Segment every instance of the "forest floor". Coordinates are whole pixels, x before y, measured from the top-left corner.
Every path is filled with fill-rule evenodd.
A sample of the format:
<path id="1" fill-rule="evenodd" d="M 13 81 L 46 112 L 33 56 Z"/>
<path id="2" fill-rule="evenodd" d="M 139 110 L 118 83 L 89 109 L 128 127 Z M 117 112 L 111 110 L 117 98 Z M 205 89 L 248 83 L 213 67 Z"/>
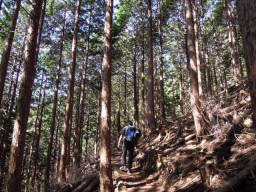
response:
<path id="1" fill-rule="evenodd" d="M 196 138 L 194 125 L 192 115 L 188 114 L 171 121 L 164 120 L 158 123 L 157 129 L 145 135 L 140 139 L 138 148 L 135 152 L 132 174 L 119 170 L 120 166 L 121 151 L 114 151 L 112 157 L 113 177 L 115 192 L 203 192 L 207 191 L 214 192 L 256 192 L 256 130 L 250 126 L 251 109 L 250 108 L 250 98 L 245 81 L 242 85 L 232 87 L 228 90 L 228 94 L 222 93 L 210 99 L 204 103 L 202 101 L 202 114 L 204 118 L 206 136 L 200 138 Z"/>
<path id="2" fill-rule="evenodd" d="M 194 126 L 191 113 L 169 122 L 165 121 L 159 123 L 157 129 L 140 140 L 139 148 L 136 152 L 135 156 L 133 173 L 129 174 L 118 169 L 120 166 L 120 153 L 116 152 L 113 156 L 113 174 L 115 191 L 126 192 L 201 192 L 205 191 L 220 192 L 256 192 L 256 130 L 250 127 L 250 119 L 251 111 L 249 106 L 250 98 L 247 89 L 246 81 L 238 86 L 231 87 L 226 96 L 220 94 L 203 104 L 202 109 L 206 128 L 206 136 L 199 139 L 196 138 Z"/>

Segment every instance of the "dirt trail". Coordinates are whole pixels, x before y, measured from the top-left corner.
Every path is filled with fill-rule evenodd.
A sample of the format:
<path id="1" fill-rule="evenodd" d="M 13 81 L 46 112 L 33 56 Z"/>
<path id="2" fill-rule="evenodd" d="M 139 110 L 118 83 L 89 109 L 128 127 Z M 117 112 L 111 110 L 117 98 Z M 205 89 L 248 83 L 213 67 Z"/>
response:
<path id="1" fill-rule="evenodd" d="M 115 192 L 163 192 L 167 190 L 162 187 L 162 183 L 158 180 L 160 174 L 156 172 L 156 173 L 148 174 L 143 170 L 139 167 L 135 165 L 132 169 L 130 175 L 126 172 L 119 169 L 121 166 L 120 160 L 121 152 L 115 152 L 113 156 L 112 157 L 113 175 L 115 190 Z"/>

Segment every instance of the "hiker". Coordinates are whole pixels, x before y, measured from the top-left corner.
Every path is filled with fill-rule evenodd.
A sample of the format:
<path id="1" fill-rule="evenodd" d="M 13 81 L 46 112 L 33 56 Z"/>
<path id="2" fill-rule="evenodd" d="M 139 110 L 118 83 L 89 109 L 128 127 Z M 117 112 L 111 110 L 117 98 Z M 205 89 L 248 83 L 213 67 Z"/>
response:
<path id="1" fill-rule="evenodd" d="M 122 167 L 119 169 L 125 171 L 126 169 L 126 156 L 128 150 L 128 163 L 127 167 L 128 169 L 128 173 L 132 173 L 131 172 L 133 157 L 134 148 L 136 148 L 137 142 L 140 136 L 141 136 L 141 132 L 139 128 L 135 126 L 134 126 L 132 121 L 128 120 L 127 125 L 122 129 L 120 133 L 120 137 L 118 143 L 118 150 L 120 147 L 121 140 L 123 140 L 122 153 L 121 161 Z"/>

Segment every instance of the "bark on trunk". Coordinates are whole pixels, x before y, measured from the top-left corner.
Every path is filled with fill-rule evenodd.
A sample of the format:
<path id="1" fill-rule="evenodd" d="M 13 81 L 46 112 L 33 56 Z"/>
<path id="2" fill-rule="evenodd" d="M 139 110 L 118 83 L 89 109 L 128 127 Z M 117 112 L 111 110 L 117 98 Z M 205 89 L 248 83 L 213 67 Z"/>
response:
<path id="1" fill-rule="evenodd" d="M 39 148 L 40 147 L 39 145 L 41 137 L 41 131 L 42 127 L 43 115 L 45 104 L 45 87 L 44 89 L 43 97 L 42 101 L 40 115 L 38 129 L 37 129 L 35 134 L 36 136 L 35 148 L 34 146 L 35 150 L 33 157 L 33 161 L 32 178 L 32 183 L 31 181 L 33 188 L 33 192 L 35 188 L 35 181 L 38 177 L 39 176 L 38 165 L 38 160 L 40 159 Z"/>
<path id="2" fill-rule="evenodd" d="M 156 126 L 155 121 L 154 99 L 154 73 L 153 54 L 153 42 L 152 23 L 152 9 L 151 0 L 147 0 L 148 12 L 148 60 L 149 58 L 148 66 L 149 64 L 148 71 L 148 84 L 147 99 L 147 103 L 146 108 L 147 106 L 146 113 L 147 111 L 146 117 L 147 115 L 147 126 L 150 130 L 154 130 Z"/>
<path id="3" fill-rule="evenodd" d="M 99 133 L 101 125 L 101 107 L 102 103 L 101 99 L 102 101 L 101 96 L 101 90 L 99 90 L 98 93 L 98 105 L 97 120 L 97 125 L 95 137 L 95 158 L 98 159 L 99 153 Z"/>
<path id="4" fill-rule="evenodd" d="M 79 123 L 77 128 L 75 131 L 75 140 L 74 151 L 73 166 L 74 164 L 75 168 L 79 168 L 80 166 L 81 156 L 82 151 L 80 149 L 80 143 L 82 130 L 84 126 L 84 115 L 85 99 L 86 95 L 85 94 L 86 81 L 87 69 L 88 58 L 89 52 L 90 34 L 91 28 L 91 15 L 90 18 L 88 33 L 85 52 L 83 68 L 82 82 L 81 93 L 80 102 L 79 107 L 80 105 L 79 116 Z M 91 7 L 91 11 L 92 13 L 92 9 Z"/>
<path id="5" fill-rule="evenodd" d="M 59 59 L 57 67 L 57 72 L 55 82 L 54 101 L 53 103 L 52 116 L 50 132 L 50 136 L 48 148 L 47 153 L 46 161 L 45 180 L 45 188 L 44 186 L 45 192 L 47 192 L 49 188 L 49 181 L 51 162 L 52 150 L 54 135 L 56 121 L 56 117 L 58 100 L 58 96 L 60 80 L 61 72 L 62 60 L 63 48 L 65 31 L 65 27 L 66 13 L 65 14 L 64 19 L 62 27 L 62 32 L 61 36 L 60 45 Z"/>
<path id="6" fill-rule="evenodd" d="M 133 87 L 134 93 L 133 98 L 134 110 L 134 114 L 133 116 L 135 125 L 138 126 L 138 117 L 139 119 L 138 112 L 138 103 L 137 86 L 137 68 L 136 53 L 137 49 L 136 51 L 136 39 L 134 40 L 133 55 Z"/>
<path id="7" fill-rule="evenodd" d="M 141 107 L 141 127 L 144 132 L 145 130 L 145 123 L 146 125 L 145 118 L 145 57 L 144 50 L 145 48 L 144 43 L 145 45 L 144 40 L 144 21 L 142 21 L 142 40 L 141 44 L 142 48 L 142 52 L 141 55 L 142 53 L 141 70 L 141 98 L 142 102 Z"/>
<path id="8" fill-rule="evenodd" d="M 100 192 L 113 192 L 112 170 L 111 161 L 111 69 L 112 63 L 111 59 L 112 55 L 112 28 L 113 6 L 113 0 L 106 0 L 106 8 L 105 25 L 104 30 L 105 34 L 104 43 L 104 56 L 102 66 L 102 98 L 101 121 L 101 131 L 100 160 Z"/>
<path id="9" fill-rule="evenodd" d="M 206 91 L 208 95 L 212 95 L 213 94 L 212 85 L 211 69 L 211 65 L 209 57 L 208 44 L 206 31 L 204 17 L 205 17 L 204 2 L 201 0 L 200 3 L 202 16 L 203 18 L 202 24 L 203 40 L 203 52 L 205 63 L 205 67 L 204 65 L 206 75 L 205 76 L 205 84 L 206 82 L 206 76 L 207 78 L 207 85 L 204 87 L 206 87 Z"/>
<path id="10" fill-rule="evenodd" d="M 190 75 L 190 82 L 191 86 L 190 89 L 191 93 L 190 98 L 192 113 L 194 121 L 197 136 L 199 136 L 203 135 L 204 131 L 204 127 L 202 125 L 202 117 L 200 111 L 200 103 L 199 99 L 198 82 L 197 68 L 196 57 L 196 53 L 194 35 L 194 25 L 192 12 L 192 8 L 191 1 L 189 0 L 185 0 L 186 17 L 187 33 L 187 46 L 189 58 L 189 64 L 188 64 Z"/>
<path id="11" fill-rule="evenodd" d="M 7 152 L 10 147 L 9 140 L 10 134 L 11 136 L 11 128 L 12 124 L 11 119 L 12 121 L 12 115 L 16 97 L 16 91 L 17 89 L 19 76 L 21 68 L 21 61 L 20 59 L 18 66 L 15 83 L 14 82 L 14 87 L 12 92 L 12 96 L 8 113 L 8 117 L 7 118 L 4 122 L 3 126 L 4 130 L 1 136 L 0 149 L 0 191 L 3 191 L 4 178 L 4 174 L 9 170 L 6 170 L 6 164 Z M 22 54 L 24 50 L 24 48 L 23 47 L 22 50 Z"/>
<path id="12" fill-rule="evenodd" d="M 36 1 L 32 1 L 33 7 L 31 14 L 33 16 L 30 22 L 28 31 L 27 42 L 25 50 L 24 63 L 24 71 L 22 76 L 18 99 L 17 104 L 17 111 L 13 134 L 9 165 L 7 191 L 10 192 L 21 192 L 21 180 L 22 163 L 24 150 L 27 122 L 30 109 L 30 104 L 32 92 L 32 86 L 34 81 L 36 65 L 36 52 L 35 48 L 37 45 L 37 40 L 40 15 L 42 8 L 43 0 L 38 0 Z"/>
<path id="13" fill-rule="evenodd" d="M 243 40 L 243 49 L 244 49 L 246 65 L 248 77 L 250 91 L 252 106 L 253 117 L 254 127 L 256 127 L 256 74 L 256 30 L 255 26 L 256 8 L 256 3 L 255 1 L 247 0 L 237 0 L 238 13 L 239 15 L 240 29 L 242 34 Z"/>
<path id="14" fill-rule="evenodd" d="M 179 52 L 176 54 L 178 55 L 179 69 L 179 95 L 180 109 L 182 114 L 184 114 L 184 69 L 182 65 L 181 57 Z"/>
<path id="15" fill-rule="evenodd" d="M 39 94 L 37 104 L 37 109 L 35 122 L 33 136 L 31 147 L 32 150 L 31 151 L 30 156 L 29 154 L 28 168 L 27 174 L 28 178 L 32 178 L 34 177 L 33 166 L 34 156 L 36 149 L 36 142 L 38 130 L 38 122 L 40 118 L 40 109 L 42 97 L 42 93 L 44 77 L 44 73 L 42 71 L 40 86 Z M 33 179 L 31 179 L 31 183 L 30 181 L 28 182 L 29 184 L 30 191 L 33 191 L 34 187 Z"/>
<path id="16" fill-rule="evenodd" d="M 87 116 L 86 129 L 85 133 L 86 137 L 85 136 L 86 140 L 85 155 L 86 159 L 88 156 L 88 148 L 89 134 L 90 119 L 90 109 L 88 109 Z"/>
<path id="17" fill-rule="evenodd" d="M 198 81 L 199 93 L 199 97 L 202 97 L 203 95 L 203 87 L 202 82 L 201 65 L 200 53 L 199 40 L 199 30 L 198 21 L 197 6 L 195 0 L 190 1 L 192 2 L 193 18 L 194 24 L 195 40 L 196 56 L 197 65 Z"/>
<path id="18" fill-rule="evenodd" d="M 125 66 L 124 79 L 124 120 L 127 121 L 127 71 L 126 64 L 125 62 Z"/>
<path id="19" fill-rule="evenodd" d="M 9 106 L 11 97 L 12 89 L 14 81 L 15 69 L 17 61 L 17 59 L 16 57 L 13 61 L 14 65 L 13 63 L 11 74 L 12 74 L 11 77 L 10 81 L 11 81 L 9 86 L 8 88 L 8 92 L 6 102 L 6 107 L 5 107 L 7 111 L 9 110 Z"/>
<path id="20" fill-rule="evenodd" d="M 239 53 L 236 51 L 239 51 L 235 48 L 237 48 L 236 35 L 236 30 L 234 24 L 233 26 L 232 17 L 232 13 L 230 5 L 229 0 L 225 0 L 224 2 L 224 6 L 226 9 L 226 15 L 227 19 L 228 29 L 229 42 L 230 46 L 231 60 L 234 78 L 236 84 L 238 84 L 239 83 L 241 78 L 240 74 L 239 63 Z"/>
<path id="21" fill-rule="evenodd" d="M 77 87 L 76 106 L 75 123 L 75 127 L 73 139 L 74 139 L 73 146 L 72 163 L 72 169 L 74 170 L 78 168 L 80 164 L 77 160 L 80 158 L 77 156 L 82 155 L 78 152 L 80 152 L 80 136 L 81 136 L 79 132 L 80 128 L 79 122 L 80 120 L 80 113 L 81 107 L 80 102 L 82 93 L 81 89 L 82 91 L 82 72 L 80 72 L 79 79 L 79 86 Z"/>
<path id="22" fill-rule="evenodd" d="M 117 116 L 117 122 L 116 122 L 117 124 L 118 138 L 120 137 L 121 125 L 121 108 L 120 110 L 121 106 L 121 82 L 119 79 L 120 84 L 119 85 L 118 100 Z"/>
<path id="23" fill-rule="evenodd" d="M 7 38 L 4 43 L 3 47 L 4 47 L 2 54 L 1 62 L 0 67 L 0 109 L 1 107 L 2 99 L 6 75 L 11 51 L 12 45 L 13 40 L 16 26 L 20 8 L 21 4 L 21 0 L 17 0 L 15 4 L 13 17 L 12 20 Z M 1 11 L 1 6 L 2 2 L 1 0 L 0 9 Z"/>
<path id="24" fill-rule="evenodd" d="M 70 157 L 70 150 L 69 152 L 70 146 L 70 137 L 69 137 L 72 125 L 72 118 L 73 106 L 74 86 L 75 77 L 76 59 L 77 48 L 78 34 L 78 23 L 79 19 L 80 11 L 81 0 L 77 0 L 74 29 L 74 34 L 72 42 L 72 62 L 70 68 L 70 72 L 69 76 L 70 78 L 69 82 L 68 95 L 66 103 L 66 108 L 64 124 L 63 135 L 63 140 L 61 150 L 61 155 L 59 172 L 58 183 L 60 184 L 67 180 L 67 170 L 69 165 L 68 165 Z"/>
<path id="25" fill-rule="evenodd" d="M 160 105 L 161 117 L 165 119 L 166 117 L 165 113 L 164 96 L 164 81 L 163 64 L 163 46 L 162 29 L 162 21 L 161 4 L 161 0 L 158 0 L 158 25 L 159 43 L 160 44 L 159 46 L 160 64 L 160 83 L 159 81 L 160 87 Z"/>

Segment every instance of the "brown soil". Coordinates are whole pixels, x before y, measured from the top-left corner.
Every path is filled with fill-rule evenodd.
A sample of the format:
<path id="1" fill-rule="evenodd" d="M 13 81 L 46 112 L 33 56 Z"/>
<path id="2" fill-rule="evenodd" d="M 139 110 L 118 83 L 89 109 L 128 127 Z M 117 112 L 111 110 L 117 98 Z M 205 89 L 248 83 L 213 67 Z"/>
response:
<path id="1" fill-rule="evenodd" d="M 244 120 L 250 117 L 250 110 L 248 94 L 243 94 L 246 89 L 246 83 L 229 90 L 229 95 L 224 97 L 220 100 L 221 96 L 213 98 L 204 105 L 202 109 L 207 123 L 207 136 L 200 138 L 196 138 L 192 118 L 190 114 L 185 115 L 170 122 L 166 121 L 159 122 L 156 130 L 147 135 L 142 137 L 134 160 L 133 173 L 129 174 L 119 170 L 120 164 L 120 152 L 115 152 L 113 156 L 113 174 L 115 191 L 138 192 L 202 192 L 206 191 L 217 192 L 256 192 L 256 132 L 254 128 L 247 128 L 244 124 Z"/>

